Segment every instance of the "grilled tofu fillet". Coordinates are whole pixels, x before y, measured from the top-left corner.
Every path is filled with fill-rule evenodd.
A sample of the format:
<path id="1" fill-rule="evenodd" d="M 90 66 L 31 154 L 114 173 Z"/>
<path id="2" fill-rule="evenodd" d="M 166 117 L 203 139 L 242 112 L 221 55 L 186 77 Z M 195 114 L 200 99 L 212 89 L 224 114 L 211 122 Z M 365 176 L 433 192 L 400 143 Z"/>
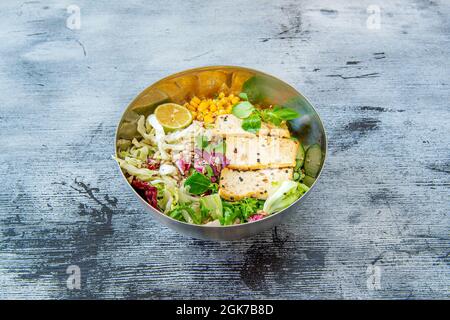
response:
<path id="1" fill-rule="evenodd" d="M 236 201 L 244 198 L 251 197 L 264 200 L 267 199 L 271 189 L 274 188 L 272 182 L 280 182 L 288 180 L 292 180 L 293 172 L 293 168 L 285 168 L 281 169 L 277 168 L 273 169 L 267 169 L 248 171 L 242 171 L 224 168 L 221 172 L 219 187 L 219 195 L 224 199 L 231 201 Z"/>
<path id="2" fill-rule="evenodd" d="M 229 161 L 228 167 L 232 169 L 245 170 L 252 170 L 268 168 L 274 168 L 295 167 L 296 161 L 296 155 L 298 147 L 298 142 L 290 139 L 262 136 L 251 138 L 235 136 L 227 136 L 226 141 L 226 157 Z"/>
<path id="3" fill-rule="evenodd" d="M 272 182 L 281 182 L 293 179 L 293 169 L 296 163 L 296 156 L 299 145 L 296 141 L 290 139 L 290 133 L 285 123 L 280 127 L 265 123 L 261 123 L 261 128 L 257 134 L 251 133 L 242 129 L 242 120 L 232 114 L 218 116 L 213 133 L 222 136 L 226 139 L 226 157 L 229 162 L 226 168 L 222 169 L 219 185 L 219 194 L 224 200 L 235 201 L 250 197 L 265 200 L 274 186 Z"/>
<path id="4" fill-rule="evenodd" d="M 285 123 L 278 127 L 268 123 L 262 123 L 261 128 L 258 132 L 257 135 L 253 133 L 246 131 L 242 128 L 242 120 L 238 118 L 231 114 L 221 115 L 217 117 L 215 124 L 214 134 L 228 137 L 229 136 L 253 137 L 260 136 L 270 136 L 288 138 L 290 137 L 290 133 Z"/>

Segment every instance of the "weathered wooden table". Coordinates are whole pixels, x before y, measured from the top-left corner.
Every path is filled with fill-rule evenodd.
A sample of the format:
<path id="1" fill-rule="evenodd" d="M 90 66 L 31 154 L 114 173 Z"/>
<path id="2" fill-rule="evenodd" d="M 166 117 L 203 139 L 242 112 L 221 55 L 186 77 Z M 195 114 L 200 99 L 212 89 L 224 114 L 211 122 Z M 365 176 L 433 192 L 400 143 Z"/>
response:
<path id="1" fill-rule="evenodd" d="M 396 299 L 449 298 L 450 124 L 449 63 L 450 5 L 449 1 L 291 1 L 129 1 L 2 1 L 0 5 L 0 122 L 1 126 L 0 257 L 0 298 L 306 298 L 392 298 Z M 124 184 L 112 159 L 115 127 L 126 105 L 145 87 L 164 76 L 187 68 L 217 64 L 250 66 L 282 78 L 308 96 L 322 116 L 329 135 L 329 155 L 321 181 L 294 218 L 271 231 L 242 241 L 219 243 L 185 238 L 165 228 L 149 217 Z M 80 271 L 81 289 L 73 281 Z"/>

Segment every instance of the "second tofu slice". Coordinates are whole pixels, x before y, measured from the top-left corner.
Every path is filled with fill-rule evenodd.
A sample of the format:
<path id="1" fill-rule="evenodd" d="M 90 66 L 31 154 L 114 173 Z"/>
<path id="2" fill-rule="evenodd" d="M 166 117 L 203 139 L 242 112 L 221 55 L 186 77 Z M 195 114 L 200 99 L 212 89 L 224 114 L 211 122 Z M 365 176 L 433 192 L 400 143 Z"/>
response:
<path id="1" fill-rule="evenodd" d="M 224 199 L 231 201 L 237 201 L 249 197 L 265 200 L 274 187 L 273 182 L 282 182 L 288 180 L 292 180 L 293 168 L 273 169 L 267 169 L 247 171 L 231 170 L 233 169 L 224 168 L 221 172 L 219 187 L 219 195 Z"/>
<path id="2" fill-rule="evenodd" d="M 228 168 L 242 170 L 253 170 L 269 168 L 279 168 L 294 167 L 296 163 L 296 155 L 299 143 L 291 139 L 262 136 L 252 138 L 233 136 L 227 136 L 226 141 L 226 157 L 229 161 Z"/>

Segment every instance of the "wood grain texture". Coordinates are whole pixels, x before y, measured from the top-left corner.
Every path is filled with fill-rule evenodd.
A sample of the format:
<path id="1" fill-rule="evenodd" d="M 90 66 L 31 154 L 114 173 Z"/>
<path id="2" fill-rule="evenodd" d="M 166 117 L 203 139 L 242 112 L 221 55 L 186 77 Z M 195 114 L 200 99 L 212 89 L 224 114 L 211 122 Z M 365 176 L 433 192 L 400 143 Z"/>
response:
<path id="1" fill-rule="evenodd" d="M 408 0 L 380 1 L 172 1 L 59 1 L 0 1 L 0 140 L 4 148 L 0 155 L 1 174 L 0 205 L 0 298 L 117 298 L 150 299 L 187 298 L 396 299 L 449 298 L 450 120 L 449 60 L 450 8 L 449 1 Z M 329 135 L 329 156 L 321 181 L 294 218 L 272 230 L 241 242 L 217 243 L 184 238 L 150 219 L 125 185 L 109 155 L 113 153 L 114 130 L 124 108 L 141 90 L 163 76 L 192 67 L 220 64 L 240 65 L 265 71 L 287 81 L 306 95 L 318 109 Z M 381 6 L 381 29 L 372 31 L 366 27 L 368 4 Z M 68 5 L 77 4 L 81 10 L 81 30 L 71 30 L 66 25 Z M 81 270 L 81 290 L 68 290 L 66 268 L 77 264 Z M 370 285 L 376 271 L 380 286 Z"/>

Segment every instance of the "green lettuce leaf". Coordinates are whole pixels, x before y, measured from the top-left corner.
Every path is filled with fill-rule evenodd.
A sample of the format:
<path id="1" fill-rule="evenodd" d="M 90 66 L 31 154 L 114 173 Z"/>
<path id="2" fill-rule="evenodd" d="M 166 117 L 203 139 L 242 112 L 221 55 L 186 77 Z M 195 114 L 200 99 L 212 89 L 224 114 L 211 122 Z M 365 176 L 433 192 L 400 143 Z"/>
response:
<path id="1" fill-rule="evenodd" d="M 290 181 L 283 181 L 279 187 L 267 198 L 264 204 L 263 211 L 270 214 L 281 210 L 287 207 L 300 198 L 303 194 L 309 190 L 307 186 L 297 182 L 288 180 Z"/>
<path id="2" fill-rule="evenodd" d="M 223 213 L 223 217 L 219 218 L 221 225 L 229 225 L 233 224 L 238 218 L 241 223 L 247 221 L 249 217 L 256 213 L 260 210 L 262 210 L 263 205 L 264 201 L 252 198 L 246 198 L 239 201 L 231 202 L 226 201 L 222 201 Z"/>
<path id="3" fill-rule="evenodd" d="M 201 208 L 203 209 L 207 209 L 209 213 L 209 214 L 214 220 L 222 218 L 223 214 L 222 209 L 222 202 L 220 197 L 218 193 L 210 195 L 201 197 L 200 200 Z"/>

